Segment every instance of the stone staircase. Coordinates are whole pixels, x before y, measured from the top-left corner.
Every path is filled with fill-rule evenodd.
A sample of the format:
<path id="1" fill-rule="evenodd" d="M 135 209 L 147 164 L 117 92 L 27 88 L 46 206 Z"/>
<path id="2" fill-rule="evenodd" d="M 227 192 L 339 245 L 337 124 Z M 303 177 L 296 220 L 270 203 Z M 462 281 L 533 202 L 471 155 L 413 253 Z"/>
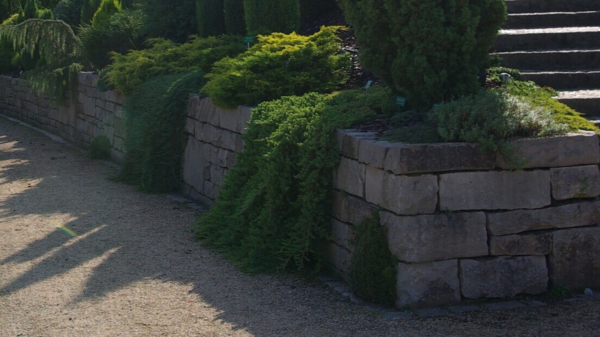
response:
<path id="1" fill-rule="evenodd" d="M 600 0 L 506 0 L 509 16 L 495 44 L 495 54 L 502 57 L 502 66 L 520 69 L 524 80 L 532 80 L 542 86 L 550 86 L 559 91 L 558 100 L 585 114 L 589 119 L 600 121 Z"/>

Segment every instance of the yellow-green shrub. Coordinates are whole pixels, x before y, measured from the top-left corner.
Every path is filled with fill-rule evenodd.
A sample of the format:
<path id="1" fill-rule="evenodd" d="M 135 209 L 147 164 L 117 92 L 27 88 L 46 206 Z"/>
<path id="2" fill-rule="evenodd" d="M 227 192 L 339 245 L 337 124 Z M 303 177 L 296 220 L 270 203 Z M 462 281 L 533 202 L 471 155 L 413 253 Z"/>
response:
<path id="1" fill-rule="evenodd" d="M 339 27 L 323 27 L 320 31 L 311 36 L 302 36 L 294 33 L 290 34 L 276 33 L 258 37 L 258 43 L 243 53 L 234 58 L 225 58 L 215 63 L 212 72 L 206 75 L 208 81 L 202 92 L 212 98 L 215 104 L 225 107 L 233 107 L 239 105 L 256 105 L 261 102 L 279 98 L 288 95 L 299 95 L 309 92 L 327 92 L 335 90 L 346 78 L 346 69 L 349 65 L 349 58 L 344 55 L 338 55 L 339 49 L 338 39 L 335 34 Z"/>
<path id="2" fill-rule="evenodd" d="M 105 80 L 117 90 L 124 93 L 130 93 L 140 84 L 154 76 L 179 73 L 192 70 L 201 70 L 205 72 L 210 70 L 214 62 L 226 56 L 234 56 L 243 51 L 245 47 L 238 37 L 224 36 L 206 38 L 192 37 L 187 43 L 177 44 L 169 40 L 161 39 L 151 39 L 152 47 L 144 50 L 131 51 L 126 54 L 112 53 L 113 65 L 104 75 Z"/>

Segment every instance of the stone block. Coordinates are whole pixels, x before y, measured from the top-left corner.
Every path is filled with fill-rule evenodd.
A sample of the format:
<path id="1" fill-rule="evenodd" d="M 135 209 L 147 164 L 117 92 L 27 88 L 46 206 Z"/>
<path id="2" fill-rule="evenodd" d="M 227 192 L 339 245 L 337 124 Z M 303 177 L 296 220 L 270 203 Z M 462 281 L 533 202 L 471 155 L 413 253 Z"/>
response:
<path id="1" fill-rule="evenodd" d="M 386 172 L 378 168 L 376 168 L 370 165 L 366 165 L 365 191 L 365 197 L 366 201 L 378 205 L 382 205 L 383 203 L 384 179 L 387 174 Z"/>
<path id="2" fill-rule="evenodd" d="M 359 156 L 359 149 L 361 140 L 374 140 L 376 137 L 376 133 L 372 132 L 360 132 L 356 130 L 343 130 L 341 136 L 341 149 L 342 155 L 349 158 L 358 160 Z"/>
<path id="3" fill-rule="evenodd" d="M 572 289 L 592 288 L 596 288 L 600 287 L 600 227 L 595 227 L 571 229 L 558 231 L 553 232 L 553 250 L 549 258 L 550 277 L 553 285 L 567 286 Z"/>
<path id="4" fill-rule="evenodd" d="M 384 166 L 386 156 L 388 149 L 394 146 L 394 144 L 386 141 L 378 141 L 370 139 L 359 139 L 359 149 L 358 158 L 359 162 L 365 163 L 373 167 L 382 169 Z"/>
<path id="5" fill-rule="evenodd" d="M 333 195 L 332 216 L 337 219 L 343 222 L 357 225 L 363 221 L 372 218 L 373 214 L 377 211 L 377 207 L 359 198 L 357 198 L 346 193 L 338 191 L 334 191 Z"/>
<path id="6" fill-rule="evenodd" d="M 536 170 L 534 171 L 499 171 L 453 173 L 440 175 L 440 209 L 453 211 L 466 210 L 497 210 L 530 209 L 542 208 L 551 204 L 550 172 L 545 170 Z"/>
<path id="7" fill-rule="evenodd" d="M 423 173 L 483 169 L 490 169 L 494 167 L 494 157 L 480 151 L 478 146 L 474 144 L 462 143 L 440 143 L 438 144 L 398 144 L 389 149 L 385 159 L 384 168 L 397 174 Z"/>
<path id="8" fill-rule="evenodd" d="M 218 147 L 226 149 L 231 151 L 235 151 L 235 140 L 236 134 L 232 132 L 223 129 L 213 128 L 212 133 L 210 139 L 210 143 Z M 207 126 L 211 126 L 209 124 L 205 124 L 204 131 Z"/>
<path id="9" fill-rule="evenodd" d="M 485 214 L 481 212 L 444 214 L 413 216 L 398 216 L 389 212 L 380 212 L 381 224 L 388 229 L 388 243 L 390 250 L 400 261 L 414 263 L 418 263 L 459 258 L 484 256 L 488 255 L 487 234 L 485 226 Z"/>
<path id="10" fill-rule="evenodd" d="M 334 180 L 334 187 L 362 198 L 364 197 L 364 190 L 366 171 L 366 165 L 359 163 L 358 161 L 342 157 L 336 172 Z"/>
<path id="11" fill-rule="evenodd" d="M 465 259 L 459 260 L 459 271 L 462 295 L 467 298 L 495 298 L 512 297 L 518 294 L 527 294 L 534 295 L 541 294 L 547 291 L 548 277 L 548 272 L 546 264 L 546 260 L 544 256 L 525 256 L 521 257 L 508 257 L 490 258 L 477 260 L 471 259 Z"/>
<path id="12" fill-rule="evenodd" d="M 247 131 L 247 127 L 249 120 L 250 122 L 252 109 L 253 108 L 245 106 L 241 106 L 237 109 L 240 109 L 240 117 L 238 120 L 238 130 L 244 135 Z"/>
<path id="13" fill-rule="evenodd" d="M 555 168 L 551 169 L 551 173 L 552 195 L 555 200 L 563 200 L 577 198 L 588 198 L 600 195 L 600 171 L 597 165 L 590 165 L 586 166 Z"/>
<path id="14" fill-rule="evenodd" d="M 220 115 L 217 110 L 219 109 L 212 103 L 211 98 L 202 98 L 197 101 L 195 109 L 194 108 L 195 114 L 195 119 L 201 122 L 208 123 L 214 126 L 220 126 Z"/>
<path id="15" fill-rule="evenodd" d="M 239 121 L 241 118 L 241 114 L 239 109 L 225 109 L 217 107 L 217 111 L 219 115 L 219 124 L 220 128 L 224 129 L 238 133 L 242 131 L 239 127 Z"/>
<path id="16" fill-rule="evenodd" d="M 195 137 L 195 125 L 196 123 L 194 119 L 187 117 L 189 118 L 186 118 L 185 132 L 194 137 Z"/>
<path id="17" fill-rule="evenodd" d="M 203 191 L 204 186 L 203 185 L 205 178 L 203 174 L 204 156 L 204 145 L 192 137 L 188 137 L 188 141 L 185 149 L 183 163 L 183 179 L 185 183 L 191 186 L 198 191 Z"/>
<path id="18" fill-rule="evenodd" d="M 211 181 L 214 185 L 218 186 L 222 186 L 224 182 L 225 176 L 225 169 L 216 165 L 211 165 L 210 169 L 211 171 Z"/>
<path id="19" fill-rule="evenodd" d="M 352 245 L 349 243 L 355 238 L 355 233 L 352 226 L 345 223 L 339 221 L 332 217 L 331 222 L 331 228 L 330 232 L 331 232 L 332 239 L 336 244 L 345 248 L 350 251 L 354 250 Z"/>
<path id="20" fill-rule="evenodd" d="M 534 230 L 579 227 L 592 225 L 600 223 L 600 201 L 589 201 L 537 210 L 522 210 L 498 213 L 488 213 L 488 229 L 491 235 L 502 235 L 511 234 Z"/>
<path id="21" fill-rule="evenodd" d="M 554 137 L 527 139 L 518 139 L 509 143 L 515 147 L 517 156 L 524 159 L 526 164 L 521 168 L 533 168 L 554 167 L 571 166 L 591 164 L 598 164 L 600 161 L 600 148 L 597 135 L 593 132 L 589 131 L 582 131 L 578 133 L 572 133 L 567 135 Z M 496 163 L 499 168 L 512 168 L 501 155 L 498 155 Z"/>
<path id="22" fill-rule="evenodd" d="M 189 118 L 196 119 L 197 115 L 196 109 L 199 104 L 200 98 L 198 95 L 190 95 L 188 99 L 188 112 L 187 117 Z"/>
<path id="23" fill-rule="evenodd" d="M 534 256 L 539 255 L 548 255 L 552 250 L 552 233 L 543 233 L 541 234 L 509 235 L 505 236 L 492 236 L 489 241 L 490 249 L 490 254 L 498 256 L 503 255 L 515 256 L 526 255 Z"/>
<path id="24" fill-rule="evenodd" d="M 382 193 L 380 197 L 382 201 L 378 205 L 397 214 L 404 215 L 431 214 L 435 212 L 437 207 L 438 183 L 437 176 L 433 175 L 410 176 L 396 175 L 384 171 L 383 176 L 383 184 L 381 187 Z M 370 193 L 374 201 L 378 201 L 376 196 L 372 196 L 375 192 L 371 190 Z"/>
<path id="25" fill-rule="evenodd" d="M 448 260 L 416 264 L 410 264 L 399 262 L 397 266 L 398 271 L 397 275 L 396 296 L 397 294 L 396 307 L 401 308 L 410 307 L 414 308 L 445 305 L 457 303 L 461 300 L 458 272 L 458 264 L 457 260 Z"/>
<path id="26" fill-rule="evenodd" d="M 242 152 L 242 151 L 244 147 L 244 142 L 243 137 L 239 135 L 235 135 L 235 150 L 234 152 L 238 153 Z"/>
<path id="27" fill-rule="evenodd" d="M 349 272 L 351 260 L 351 252 L 347 250 L 347 249 L 332 242 L 325 244 L 325 254 L 326 258 L 335 268 L 339 273 L 342 278 L 347 281 L 349 280 Z"/>
<path id="28" fill-rule="evenodd" d="M 212 138 L 215 131 L 216 133 L 218 129 L 209 124 L 204 123 L 196 121 L 195 124 L 195 134 L 194 136 L 196 139 L 206 143 L 211 143 Z"/>

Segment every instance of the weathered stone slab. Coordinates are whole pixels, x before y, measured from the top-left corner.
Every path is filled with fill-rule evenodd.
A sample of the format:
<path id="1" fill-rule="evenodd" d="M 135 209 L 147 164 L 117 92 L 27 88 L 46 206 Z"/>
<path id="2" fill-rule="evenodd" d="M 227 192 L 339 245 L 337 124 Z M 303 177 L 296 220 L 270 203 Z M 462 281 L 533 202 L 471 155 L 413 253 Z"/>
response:
<path id="1" fill-rule="evenodd" d="M 191 135 L 194 135 L 195 131 L 195 125 L 196 123 L 194 119 L 190 118 L 186 118 L 185 132 Z"/>
<path id="2" fill-rule="evenodd" d="M 450 260 L 446 261 L 440 261 L 417 264 L 398 263 L 397 268 L 398 269 L 396 291 L 397 297 L 395 305 L 399 308 L 410 307 L 415 308 L 451 304 L 460 302 L 461 297 L 460 292 L 460 286 L 458 276 L 458 264 L 457 260 Z"/>
<path id="3" fill-rule="evenodd" d="M 569 286 L 572 289 L 579 289 L 587 287 L 593 288 L 600 287 L 600 227 L 591 227 L 589 228 L 581 228 L 556 231 L 553 234 L 553 250 L 549 260 L 550 275 L 553 285 Z"/>
<path id="4" fill-rule="evenodd" d="M 337 169 L 334 181 L 334 187 L 357 196 L 364 197 L 364 190 L 366 170 L 366 165 L 358 162 L 358 161 L 342 157 L 339 165 Z"/>
<path id="5" fill-rule="evenodd" d="M 544 256 L 527 256 L 523 257 L 501 257 L 497 258 L 476 260 L 472 259 L 464 259 L 459 261 L 459 271 L 462 295 L 467 298 L 493 298 L 510 297 L 520 294 L 532 294 L 532 295 L 544 293 L 547 289 L 548 277 L 548 273 L 546 265 L 546 260 Z"/>
<path id="6" fill-rule="evenodd" d="M 498 213 L 488 213 L 488 229 L 491 235 L 502 235 L 518 233 L 531 230 L 550 229 L 578 227 L 587 226 L 600 223 L 600 201 L 590 201 L 562 206 L 536 210 L 522 210 Z"/>
<path id="7" fill-rule="evenodd" d="M 359 142 L 359 150 L 358 159 L 360 162 L 368 164 L 370 166 L 380 169 L 384 167 L 385 160 L 388 149 L 394 146 L 394 144 L 386 141 L 378 141 L 370 139 L 361 139 Z"/>
<path id="8" fill-rule="evenodd" d="M 466 257 L 488 256 L 487 233 L 485 227 L 485 216 L 484 212 L 444 214 L 413 216 L 398 216 L 388 212 L 380 212 L 381 224 L 388 229 L 388 244 L 391 252 L 401 261 L 405 262 L 418 263 Z"/>
<path id="9" fill-rule="evenodd" d="M 334 242 L 350 251 L 353 251 L 353 247 L 349 242 L 354 239 L 355 233 L 352 226 L 345 223 L 339 221 L 332 217 L 331 222 L 331 235 Z"/>
<path id="10" fill-rule="evenodd" d="M 474 144 L 462 143 L 440 143 L 438 144 L 398 144 L 388 149 L 385 160 L 384 169 L 400 174 L 439 172 L 466 170 L 489 169 L 494 167 L 494 156 L 480 151 L 478 146 Z"/>
<path id="11" fill-rule="evenodd" d="M 383 205 L 384 179 L 387 173 L 379 168 L 376 168 L 368 164 L 366 167 L 365 194 L 365 198 L 368 202 L 379 205 Z"/>
<path id="12" fill-rule="evenodd" d="M 188 142 L 184 152 L 183 169 L 183 177 L 184 181 L 198 191 L 203 191 L 203 180 L 204 182 L 203 171 L 204 160 L 203 151 L 204 145 L 192 137 L 188 137 Z"/>
<path id="13" fill-rule="evenodd" d="M 437 205 L 438 183 L 437 176 L 433 175 L 410 176 L 396 175 L 384 171 L 383 176 L 383 184 L 381 187 L 381 200 L 377 204 L 397 214 L 404 215 L 431 214 L 435 212 Z M 375 193 L 372 189 L 369 196 L 375 201 L 379 201 L 377 197 L 372 195 Z"/>
<path id="14" fill-rule="evenodd" d="M 542 170 L 534 171 L 500 171 L 453 173 L 440 175 L 440 209 L 453 211 L 464 210 L 493 210 L 530 209 L 541 208 L 551 204 L 550 172 Z"/>
<path id="15" fill-rule="evenodd" d="M 349 271 L 351 259 L 351 253 L 346 249 L 332 242 L 326 244 L 325 249 L 325 255 L 327 259 L 335 268 L 340 274 L 340 275 L 344 280 L 348 281 L 349 277 Z"/>
<path id="16" fill-rule="evenodd" d="M 346 193 L 338 191 L 334 191 L 333 195 L 332 216 L 343 222 L 357 225 L 363 221 L 371 218 L 377 209 L 375 205 L 368 203 L 361 199 L 352 196 Z"/>
<path id="17" fill-rule="evenodd" d="M 494 236 L 490 237 L 490 255 L 508 255 L 512 256 L 525 255 L 548 255 L 552 250 L 552 233 L 544 233 L 542 234 L 512 235 L 502 236 Z"/>
<path id="18" fill-rule="evenodd" d="M 194 101 L 196 104 L 194 108 L 195 115 L 194 118 L 201 122 L 208 123 L 214 126 L 218 127 L 220 124 L 220 115 L 217 110 L 218 110 L 216 106 L 212 103 L 211 98 L 199 98 L 196 102 L 195 98 Z"/>
<path id="19" fill-rule="evenodd" d="M 510 142 L 516 149 L 516 155 L 521 158 L 525 159 L 525 163 L 521 168 L 531 168 L 554 167 L 571 166 L 591 164 L 598 164 L 600 161 L 600 149 L 597 135 L 593 132 L 587 131 L 582 131 L 579 133 L 573 133 L 563 136 L 529 139 L 520 139 Z M 498 155 L 496 165 L 501 168 L 511 168 L 510 164 L 506 162 L 502 156 Z"/>
<path id="20" fill-rule="evenodd" d="M 354 159 L 358 160 L 359 156 L 359 149 L 361 140 L 374 140 L 377 134 L 373 132 L 361 132 L 354 130 L 350 129 L 348 130 L 338 130 L 338 140 L 341 152 L 343 156 Z"/>
<path id="21" fill-rule="evenodd" d="M 557 168 L 551 169 L 551 173 L 552 195 L 555 200 L 563 200 L 575 198 L 588 198 L 600 195 L 600 171 L 597 165 L 587 165 L 589 166 L 584 166 Z"/>

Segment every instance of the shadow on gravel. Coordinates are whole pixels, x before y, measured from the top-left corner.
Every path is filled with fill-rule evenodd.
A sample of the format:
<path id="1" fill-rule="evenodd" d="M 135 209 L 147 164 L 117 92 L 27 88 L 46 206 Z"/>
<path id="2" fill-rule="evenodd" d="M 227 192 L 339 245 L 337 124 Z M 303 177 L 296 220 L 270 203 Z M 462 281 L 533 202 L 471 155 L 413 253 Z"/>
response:
<path id="1" fill-rule="evenodd" d="M 0 292 L 3 297 L 72 271 L 84 271 L 76 276 L 84 279 L 85 286 L 72 303 L 97 299 L 137 282 L 151 280 L 193 286 L 189 294 L 181 294 L 179 299 L 192 295 L 194 305 L 213 308 L 219 312 L 217 319 L 254 334 L 288 335 L 292 332 L 310 331 L 314 324 L 338 324 L 331 321 L 332 316 L 340 319 L 339 325 L 353 321 L 353 313 L 364 315 L 366 309 L 354 306 L 355 312 L 344 311 L 344 318 L 335 312 L 348 304 L 340 296 L 332 294 L 322 284 L 308 285 L 294 276 L 270 275 L 251 276 L 241 273 L 219 255 L 205 249 L 193 240 L 189 225 L 199 213 L 180 204 L 168 201 L 164 196 L 155 196 L 137 193 L 130 187 L 107 180 L 107 173 L 77 152 L 49 140 L 42 135 L 0 119 L 0 191 L 18 180 L 32 184 L 17 193 L 0 193 L 0 230 L 4 235 L 17 236 L 43 229 L 54 228 L 47 235 L 31 242 L 21 249 L 0 260 L 0 268 L 5 271 Z M 23 274 L 10 276 L 11 266 L 32 263 Z M 65 226 L 78 235 L 73 237 L 55 226 Z M 364 329 L 374 328 L 374 320 L 363 324 Z M 34 222 L 23 222 L 22 218 L 34 218 Z M 67 219 L 60 223 L 52 223 L 52 219 Z M 3 151 L 10 142 L 12 152 Z M 6 165 L 8 160 L 17 163 Z M 321 305 L 327 298 L 327 306 Z M 161 294 L 150 294 L 160 298 Z M 142 297 L 133 301 L 144 301 Z"/>

